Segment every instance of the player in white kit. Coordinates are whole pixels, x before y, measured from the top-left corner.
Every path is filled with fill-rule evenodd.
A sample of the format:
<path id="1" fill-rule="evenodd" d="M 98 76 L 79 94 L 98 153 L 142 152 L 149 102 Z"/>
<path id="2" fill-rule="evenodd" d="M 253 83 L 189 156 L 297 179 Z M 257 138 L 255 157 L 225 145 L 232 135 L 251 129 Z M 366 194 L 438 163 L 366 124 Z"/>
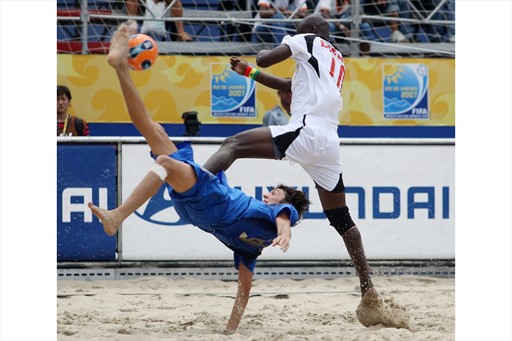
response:
<path id="1" fill-rule="evenodd" d="M 238 73 L 251 78 L 264 85 L 277 90 L 291 90 L 293 95 L 291 106 L 291 116 L 289 124 L 282 126 L 261 127 L 245 131 L 226 139 L 221 147 L 205 164 L 205 168 L 214 173 L 228 168 L 238 158 L 287 159 L 300 164 L 315 182 L 323 210 L 331 224 L 343 238 L 346 247 L 359 276 L 363 304 L 374 302 L 379 298 L 371 280 L 360 233 L 357 227 L 351 218 L 345 199 L 345 188 L 342 178 L 339 138 L 337 133 L 338 123 L 338 114 L 342 109 L 343 101 L 340 93 L 345 73 L 345 67 L 342 54 L 329 42 L 329 29 L 327 21 L 319 15 L 310 15 L 299 23 L 296 35 L 285 37 L 280 45 L 270 50 L 263 50 L 258 53 L 256 60 L 258 67 L 269 67 L 291 57 L 296 61 L 296 70 L 291 80 L 263 73 L 234 56 L 230 58 L 231 68 Z"/>

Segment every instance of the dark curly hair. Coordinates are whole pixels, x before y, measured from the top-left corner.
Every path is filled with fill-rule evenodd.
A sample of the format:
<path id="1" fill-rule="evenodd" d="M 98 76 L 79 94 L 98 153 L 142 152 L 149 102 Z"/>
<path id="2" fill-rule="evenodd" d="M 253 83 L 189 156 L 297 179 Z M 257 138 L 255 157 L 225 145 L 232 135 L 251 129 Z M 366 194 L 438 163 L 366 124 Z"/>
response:
<path id="1" fill-rule="evenodd" d="M 292 188 L 284 185 L 280 183 L 276 188 L 284 191 L 285 195 L 285 201 L 293 206 L 297 211 L 299 216 L 299 220 L 302 219 L 304 214 L 309 207 L 311 203 L 304 192 Z"/>

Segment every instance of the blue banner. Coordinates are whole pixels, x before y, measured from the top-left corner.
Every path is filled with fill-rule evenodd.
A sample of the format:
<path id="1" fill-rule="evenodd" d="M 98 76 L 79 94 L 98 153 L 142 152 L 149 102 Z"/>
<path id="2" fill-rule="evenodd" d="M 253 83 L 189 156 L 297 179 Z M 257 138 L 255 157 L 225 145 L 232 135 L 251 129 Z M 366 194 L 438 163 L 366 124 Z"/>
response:
<path id="1" fill-rule="evenodd" d="M 57 150 L 57 261 L 111 261 L 116 259 L 116 237 L 110 237 L 106 235 L 100 222 L 92 213 L 87 205 L 90 201 L 101 207 L 111 209 L 117 206 L 117 153 L 115 145 L 64 145 L 59 144 Z"/>
<path id="2" fill-rule="evenodd" d="M 429 105 L 429 70 L 427 65 L 423 64 L 383 64 L 383 99 L 384 117 L 387 119 L 429 119 L 430 114 Z"/>

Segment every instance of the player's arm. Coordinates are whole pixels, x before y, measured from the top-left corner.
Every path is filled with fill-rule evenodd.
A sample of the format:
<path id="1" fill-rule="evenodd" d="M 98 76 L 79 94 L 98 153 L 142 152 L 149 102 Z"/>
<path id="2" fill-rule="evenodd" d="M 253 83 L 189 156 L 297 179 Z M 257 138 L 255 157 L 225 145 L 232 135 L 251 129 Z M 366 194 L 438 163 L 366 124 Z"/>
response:
<path id="1" fill-rule="evenodd" d="M 249 298 L 249 294 L 251 289 L 252 283 L 252 279 L 253 273 L 241 262 L 239 266 L 238 279 L 238 289 L 237 294 L 232 311 L 230 318 L 227 325 L 227 332 L 234 332 L 237 328 L 240 322 L 248 302 Z"/>
<path id="2" fill-rule="evenodd" d="M 291 225 L 289 217 L 286 212 L 282 211 L 276 218 L 276 223 L 278 236 L 272 241 L 272 246 L 280 245 L 283 252 L 285 252 L 288 250 L 291 238 Z"/>
<path id="3" fill-rule="evenodd" d="M 290 57 L 292 54 L 290 47 L 286 44 L 281 44 L 270 50 L 260 50 L 257 55 L 256 60 L 256 64 L 260 67 L 266 68 L 273 65 L 283 61 Z"/>
<path id="4" fill-rule="evenodd" d="M 260 71 L 254 79 L 259 83 L 273 89 L 287 91 L 291 91 L 291 79 L 287 78 L 283 78 L 264 73 Z M 236 57 L 231 57 L 230 59 L 231 69 L 244 77 L 248 68 L 251 68 L 245 60 L 240 59 Z"/>

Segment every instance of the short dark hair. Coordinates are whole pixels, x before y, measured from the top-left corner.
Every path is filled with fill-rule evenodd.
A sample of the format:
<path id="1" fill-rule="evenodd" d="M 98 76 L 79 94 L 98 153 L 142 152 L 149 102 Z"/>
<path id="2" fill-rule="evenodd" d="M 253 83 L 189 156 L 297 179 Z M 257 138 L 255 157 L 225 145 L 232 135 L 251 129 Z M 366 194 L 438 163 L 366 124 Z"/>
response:
<path id="1" fill-rule="evenodd" d="M 284 191 L 285 195 L 285 201 L 293 206 L 297 211 L 299 216 L 299 220 L 302 219 L 304 214 L 309 207 L 311 203 L 304 192 L 292 188 L 284 185 L 280 183 L 276 188 Z"/>
<path id="2" fill-rule="evenodd" d="M 66 86 L 61 85 L 57 85 L 57 96 L 66 95 L 69 100 L 73 99 L 72 98 L 71 93 L 68 87 Z"/>

